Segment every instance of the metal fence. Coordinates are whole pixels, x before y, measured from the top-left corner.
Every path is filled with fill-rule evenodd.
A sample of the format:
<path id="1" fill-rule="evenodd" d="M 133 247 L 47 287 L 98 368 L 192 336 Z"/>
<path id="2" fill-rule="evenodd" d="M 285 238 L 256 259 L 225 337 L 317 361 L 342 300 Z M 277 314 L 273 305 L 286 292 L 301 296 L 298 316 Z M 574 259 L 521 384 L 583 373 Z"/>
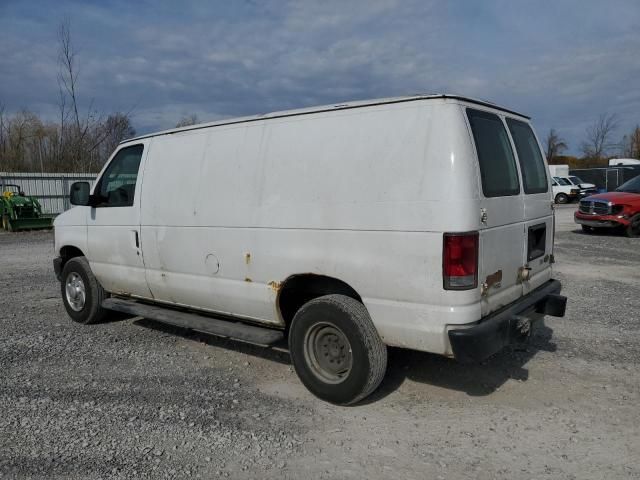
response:
<path id="1" fill-rule="evenodd" d="M 64 173 L 34 173 L 0 172 L 0 194 L 4 189 L 4 185 L 9 184 L 14 184 L 19 185 L 26 195 L 35 197 L 40 203 L 45 214 L 58 214 L 70 208 L 69 197 L 69 193 L 70 185 L 76 181 L 89 181 L 92 186 L 98 174 Z"/>
<path id="2" fill-rule="evenodd" d="M 595 184 L 598 190 L 609 191 L 614 190 L 622 184 L 640 174 L 640 166 L 615 166 L 613 167 L 603 167 L 584 169 L 574 169 L 569 172 L 572 175 L 578 176 L 582 181 Z"/>

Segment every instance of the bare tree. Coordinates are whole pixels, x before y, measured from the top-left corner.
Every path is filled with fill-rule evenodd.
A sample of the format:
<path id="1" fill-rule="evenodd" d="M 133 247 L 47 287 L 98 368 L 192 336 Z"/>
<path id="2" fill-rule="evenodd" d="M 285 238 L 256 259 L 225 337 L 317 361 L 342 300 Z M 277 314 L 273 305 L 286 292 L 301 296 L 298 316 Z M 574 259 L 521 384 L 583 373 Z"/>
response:
<path id="1" fill-rule="evenodd" d="M 65 156 L 65 145 L 66 123 L 68 115 L 68 111 L 66 103 L 66 95 L 61 84 L 60 78 L 58 81 L 58 88 L 60 117 L 59 122 L 57 145 L 55 160 L 55 164 L 62 164 Z"/>
<path id="2" fill-rule="evenodd" d="M 0 103 L 0 160 L 3 157 L 6 150 L 5 124 L 5 108 L 4 104 Z M 0 166 L 0 171 L 4 170 Z"/>
<path id="3" fill-rule="evenodd" d="M 85 117 L 80 118 L 80 110 L 78 104 L 78 75 L 77 52 L 71 40 L 71 23 L 68 18 L 60 23 L 58 30 L 58 85 L 60 89 L 60 107 L 62 144 L 64 149 L 65 158 L 68 154 L 72 170 L 81 171 L 88 171 L 90 160 L 84 154 L 86 137 L 90 129 L 91 108 Z M 72 129 L 64 131 L 65 118 L 71 116 Z M 67 99 L 70 104 L 67 108 Z"/>
<path id="4" fill-rule="evenodd" d="M 628 158 L 640 159 L 640 125 L 637 125 L 631 133 L 623 136 L 620 150 L 623 157 Z"/>
<path id="5" fill-rule="evenodd" d="M 558 135 L 555 129 L 551 128 L 547 136 L 545 141 L 546 145 L 546 151 L 548 163 L 552 163 L 555 158 L 559 155 L 566 151 L 568 147 L 565 140 Z"/>
<path id="6" fill-rule="evenodd" d="M 59 51 L 58 56 L 59 72 L 58 76 L 60 120 L 58 150 L 58 158 L 61 168 L 77 171 L 96 171 L 100 169 L 115 146 L 122 140 L 135 134 L 130 119 L 130 112 L 124 113 L 118 113 L 105 117 L 94 110 L 92 100 L 84 114 L 80 114 L 80 101 L 78 95 L 78 83 L 79 73 L 77 52 L 72 41 L 70 23 L 68 19 L 61 23 L 58 32 Z"/>
<path id="7" fill-rule="evenodd" d="M 182 117 L 178 123 L 174 126 L 177 128 L 194 125 L 200 122 L 199 121 L 197 114 L 189 114 L 191 115 L 186 115 Z"/>
<path id="8" fill-rule="evenodd" d="M 586 158 L 596 160 L 601 160 L 615 144 L 611 142 L 613 134 L 618 124 L 618 120 L 616 114 L 601 114 L 596 122 L 587 128 L 585 133 L 586 139 L 582 144 L 581 148 Z"/>
<path id="9" fill-rule="evenodd" d="M 102 126 L 102 132 L 103 138 L 100 147 L 102 153 L 102 157 L 106 159 L 116 148 L 120 142 L 127 139 L 135 136 L 136 132 L 131 123 L 129 115 L 125 113 L 118 112 L 108 116 Z"/>
<path id="10" fill-rule="evenodd" d="M 24 110 L 13 113 L 5 113 L 4 105 L 0 104 L 0 171 L 16 171 L 91 172 L 99 170 L 120 141 L 135 135 L 135 131 L 131 123 L 130 112 L 123 113 L 119 112 L 109 115 L 100 115 L 93 109 L 91 101 L 85 113 L 81 113 L 81 104 L 78 94 L 78 57 L 71 40 L 69 21 L 64 21 L 60 26 L 58 33 L 59 50 L 58 55 L 58 91 L 59 117 L 56 122 L 43 121 L 37 114 Z"/>
<path id="11" fill-rule="evenodd" d="M 76 59 L 77 53 L 72 43 L 70 23 L 69 18 L 61 22 L 58 32 L 59 50 L 59 56 L 58 60 L 60 68 L 58 79 L 66 91 L 71 101 L 70 109 L 72 109 L 73 117 L 77 131 L 81 132 L 81 121 L 78 106 L 77 91 L 78 71 Z"/>

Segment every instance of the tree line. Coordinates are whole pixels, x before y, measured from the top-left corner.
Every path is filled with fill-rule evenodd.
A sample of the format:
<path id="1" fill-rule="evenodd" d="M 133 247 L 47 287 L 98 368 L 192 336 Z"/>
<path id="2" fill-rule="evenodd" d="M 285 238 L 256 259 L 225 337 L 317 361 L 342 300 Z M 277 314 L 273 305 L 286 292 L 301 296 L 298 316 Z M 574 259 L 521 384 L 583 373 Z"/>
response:
<path id="1" fill-rule="evenodd" d="M 98 172 L 117 145 L 123 140 L 135 136 L 136 132 L 131 123 L 130 112 L 114 112 L 105 115 L 97 111 L 91 102 L 86 110 L 82 111 L 80 99 L 77 52 L 72 42 L 69 21 L 61 22 L 58 32 L 58 74 L 57 78 L 58 94 L 58 112 L 56 120 L 44 120 L 37 114 L 25 109 L 12 114 L 7 114 L 4 105 L 0 102 L 0 171 L 49 172 Z"/>
<path id="2" fill-rule="evenodd" d="M 584 139 L 580 145 L 581 157 L 563 155 L 568 149 L 567 143 L 554 128 L 550 129 L 544 141 L 548 164 L 567 164 L 573 168 L 584 168 L 606 166 L 610 158 L 627 158 L 640 159 L 640 125 L 638 125 L 630 132 L 617 141 L 615 136 L 618 128 L 618 117 L 614 114 L 601 114 L 595 122 L 587 127 L 584 134 Z"/>
<path id="3" fill-rule="evenodd" d="M 0 101 L 0 172 L 45 172 L 54 173 L 67 172 L 90 173 L 98 172 L 121 141 L 134 137 L 136 133 L 131 121 L 131 112 L 117 112 L 103 114 L 94 109 L 91 101 L 87 110 L 81 110 L 77 51 L 72 43 L 70 24 L 68 20 L 61 23 L 57 32 L 58 48 L 57 64 L 58 68 L 57 82 L 58 90 L 58 114 L 56 120 L 44 120 L 34 112 L 24 109 L 12 114 L 7 114 L 4 106 Z M 177 122 L 176 127 L 186 126 L 198 123 L 198 117 L 194 114 L 184 116 Z"/>

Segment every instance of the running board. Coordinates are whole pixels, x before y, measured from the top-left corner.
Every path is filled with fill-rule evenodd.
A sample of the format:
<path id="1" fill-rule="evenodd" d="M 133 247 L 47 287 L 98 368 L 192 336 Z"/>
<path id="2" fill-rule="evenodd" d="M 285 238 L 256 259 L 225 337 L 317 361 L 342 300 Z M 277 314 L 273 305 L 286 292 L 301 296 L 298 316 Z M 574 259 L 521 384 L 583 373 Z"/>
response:
<path id="1" fill-rule="evenodd" d="M 103 308 L 150 319 L 164 323 L 199 331 L 210 334 L 260 345 L 269 346 L 283 339 L 283 331 L 246 324 L 232 320 L 226 320 L 162 307 L 119 298 L 107 298 L 101 304 Z"/>

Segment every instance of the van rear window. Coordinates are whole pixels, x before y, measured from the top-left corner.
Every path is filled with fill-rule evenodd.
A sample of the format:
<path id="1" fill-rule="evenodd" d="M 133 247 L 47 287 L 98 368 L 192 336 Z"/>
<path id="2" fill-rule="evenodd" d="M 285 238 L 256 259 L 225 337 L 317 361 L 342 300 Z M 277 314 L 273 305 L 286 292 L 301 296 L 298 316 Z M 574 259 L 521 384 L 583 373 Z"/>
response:
<path id="1" fill-rule="evenodd" d="M 467 113 L 473 136 L 480 166 L 483 193 L 485 197 L 494 197 L 518 195 L 520 190 L 516 164 L 507 132 L 501 119 L 495 114 L 467 108 Z"/>
<path id="2" fill-rule="evenodd" d="M 548 182 L 543 158 L 537 141 L 531 128 L 527 123 L 515 119 L 507 118 L 507 124 L 515 145 L 519 161 L 523 179 L 524 191 L 528 194 L 543 193 L 548 191 Z"/>

